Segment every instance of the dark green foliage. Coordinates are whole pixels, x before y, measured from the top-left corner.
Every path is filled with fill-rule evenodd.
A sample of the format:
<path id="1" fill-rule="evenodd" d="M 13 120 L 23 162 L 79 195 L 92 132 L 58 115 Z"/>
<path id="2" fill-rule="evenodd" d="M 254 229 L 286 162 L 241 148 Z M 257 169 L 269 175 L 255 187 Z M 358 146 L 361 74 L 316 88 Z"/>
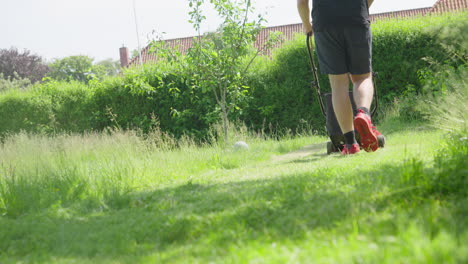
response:
<path id="1" fill-rule="evenodd" d="M 200 138 L 206 135 L 211 124 L 218 119 L 213 116 L 215 102 L 210 97 L 204 96 L 192 86 L 190 77 L 185 73 L 177 74 L 170 70 L 165 70 L 159 65 L 147 65 L 142 70 L 132 69 L 126 72 L 123 78 L 111 79 L 97 86 L 93 99 L 95 121 L 94 128 L 101 129 L 108 127 L 131 128 L 139 128 L 146 132 L 158 124 L 162 130 L 177 136 L 185 134 Z"/>
<path id="2" fill-rule="evenodd" d="M 377 31 L 373 36 L 373 63 L 374 71 L 379 72 L 378 87 L 380 94 L 380 99 L 385 103 L 392 102 L 395 98 L 400 97 L 406 93 L 410 92 L 420 92 L 422 85 L 419 78 L 419 71 L 428 67 L 430 64 L 423 59 L 430 57 L 437 61 L 444 61 L 447 57 L 439 42 L 437 42 L 436 36 L 417 27 L 413 28 L 398 27 L 398 23 L 394 23 L 399 29 L 390 28 L 387 30 Z"/>
<path id="3" fill-rule="evenodd" d="M 298 36 L 295 40 L 287 44 L 277 51 L 272 61 L 265 60 L 257 63 L 255 71 L 250 77 L 252 90 L 252 98 L 243 120 L 248 124 L 250 124 L 256 129 L 264 129 L 271 130 L 270 128 L 283 130 L 284 129 L 300 130 L 313 125 L 313 130 L 321 130 L 324 125 L 324 119 L 320 111 L 316 94 L 311 85 L 312 77 L 310 69 L 310 64 L 305 46 L 305 37 Z"/>

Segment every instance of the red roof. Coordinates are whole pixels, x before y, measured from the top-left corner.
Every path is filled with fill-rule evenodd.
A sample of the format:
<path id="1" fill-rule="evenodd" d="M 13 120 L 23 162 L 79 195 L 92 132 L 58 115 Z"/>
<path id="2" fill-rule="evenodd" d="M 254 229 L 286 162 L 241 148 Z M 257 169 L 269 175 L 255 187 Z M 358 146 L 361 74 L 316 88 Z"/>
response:
<path id="1" fill-rule="evenodd" d="M 463 10 L 468 8 L 468 1 L 466 0 L 438 0 L 434 5 L 431 10 L 430 13 L 438 14 L 452 11 L 457 10 Z"/>
<path id="2" fill-rule="evenodd" d="M 422 16 L 426 14 L 431 11 L 432 7 L 428 7 L 426 8 L 422 8 L 407 10 L 389 12 L 376 14 L 371 14 L 370 17 L 371 21 L 381 20 L 384 19 L 405 18 L 417 16 Z"/>
<path id="3" fill-rule="evenodd" d="M 194 38 L 195 37 L 186 37 L 184 38 L 180 38 L 174 39 L 164 40 L 166 46 L 168 47 L 177 49 L 178 51 L 185 54 L 192 45 L 192 42 Z M 145 63 L 152 62 L 157 60 L 156 55 L 156 54 L 149 52 L 150 45 L 147 45 L 141 52 L 142 58 L 142 62 Z M 132 58 L 129 63 L 128 65 L 138 64 L 139 62 L 138 56 L 137 56 L 133 58 Z"/>
<path id="4" fill-rule="evenodd" d="M 371 21 L 396 18 L 405 18 L 430 14 L 439 14 L 452 11 L 464 10 L 468 8 L 468 0 L 438 0 L 433 7 L 422 8 L 390 12 L 375 14 L 371 14 L 370 17 Z M 283 41 L 293 39 L 295 35 L 302 32 L 302 24 L 300 23 L 294 24 L 268 27 L 261 30 L 254 45 L 257 49 L 263 49 L 266 41 L 271 32 L 282 32 L 282 37 Z M 164 40 L 166 45 L 172 48 L 176 48 L 179 52 L 184 53 L 192 46 L 193 37 L 181 38 Z M 149 52 L 149 45 L 141 51 L 143 64 L 157 60 L 156 55 Z M 138 64 L 138 57 L 134 57 L 129 63 L 129 65 Z M 262 51 L 262 54 L 270 54 L 272 49 Z M 281 46 L 282 42 L 276 45 L 276 47 Z"/>

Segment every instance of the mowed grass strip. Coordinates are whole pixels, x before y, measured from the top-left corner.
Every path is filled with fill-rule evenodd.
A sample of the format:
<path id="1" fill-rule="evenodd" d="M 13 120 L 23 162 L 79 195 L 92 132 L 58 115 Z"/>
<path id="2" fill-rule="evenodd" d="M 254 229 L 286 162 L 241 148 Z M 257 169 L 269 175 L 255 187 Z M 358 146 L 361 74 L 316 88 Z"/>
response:
<path id="1" fill-rule="evenodd" d="M 161 149 L 130 133 L 119 133 L 112 135 L 97 134 L 54 138 L 20 135 L 10 138 L 1 148 L 2 161 L 0 186 L 0 263 L 29 262 L 46 263 L 345 263 L 462 263 L 468 259 L 468 234 L 466 230 L 467 199 L 465 195 L 445 195 L 433 191 L 433 177 L 442 169 L 436 166 L 444 136 L 441 131 L 413 129 L 388 135 L 387 147 L 375 153 L 363 153 L 349 157 L 324 154 L 326 150 L 317 150 L 304 157 L 278 160 L 274 157 L 310 144 L 325 142 L 324 137 L 303 137 L 279 141 L 250 138 L 248 152 L 215 146 L 197 147 L 189 144 L 177 149 Z M 466 140 L 462 152 L 466 156 Z"/>

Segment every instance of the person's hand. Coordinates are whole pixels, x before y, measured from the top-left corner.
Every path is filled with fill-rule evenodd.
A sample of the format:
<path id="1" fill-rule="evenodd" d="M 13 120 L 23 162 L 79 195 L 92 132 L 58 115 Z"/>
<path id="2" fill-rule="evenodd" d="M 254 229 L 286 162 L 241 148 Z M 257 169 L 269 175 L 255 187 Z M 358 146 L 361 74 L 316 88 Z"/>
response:
<path id="1" fill-rule="evenodd" d="M 307 35 L 311 35 L 313 31 L 312 26 L 310 23 L 305 23 L 307 24 L 303 24 L 303 29 L 305 34 Z"/>

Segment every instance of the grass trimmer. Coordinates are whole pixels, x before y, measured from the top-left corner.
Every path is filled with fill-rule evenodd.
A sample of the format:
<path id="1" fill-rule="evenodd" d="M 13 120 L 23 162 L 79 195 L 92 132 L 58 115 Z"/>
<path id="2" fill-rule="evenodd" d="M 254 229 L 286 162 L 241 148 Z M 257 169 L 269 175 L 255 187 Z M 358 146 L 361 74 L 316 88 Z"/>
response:
<path id="1" fill-rule="evenodd" d="M 312 87 L 315 88 L 322 113 L 326 119 L 326 128 L 331 141 L 327 142 L 327 154 L 329 154 L 342 151 L 344 143 L 344 137 L 335 115 L 332 104 L 332 93 L 326 93 L 322 94 L 316 65 L 312 51 L 311 38 L 312 34 L 308 34 L 306 39 L 309 57 L 310 59 L 313 77 L 312 83 Z M 374 104 L 371 110 L 371 116 L 373 117 L 378 108 L 377 88 L 376 87 L 375 80 L 379 74 L 373 71 L 374 98 L 373 100 Z M 357 109 L 353 98 L 353 94 L 350 90 L 350 97 L 354 115 L 357 115 Z M 382 135 L 378 137 L 379 148 L 383 148 L 385 145 L 385 137 Z M 360 138 L 358 133 L 356 133 L 358 143 L 360 143 Z"/>

